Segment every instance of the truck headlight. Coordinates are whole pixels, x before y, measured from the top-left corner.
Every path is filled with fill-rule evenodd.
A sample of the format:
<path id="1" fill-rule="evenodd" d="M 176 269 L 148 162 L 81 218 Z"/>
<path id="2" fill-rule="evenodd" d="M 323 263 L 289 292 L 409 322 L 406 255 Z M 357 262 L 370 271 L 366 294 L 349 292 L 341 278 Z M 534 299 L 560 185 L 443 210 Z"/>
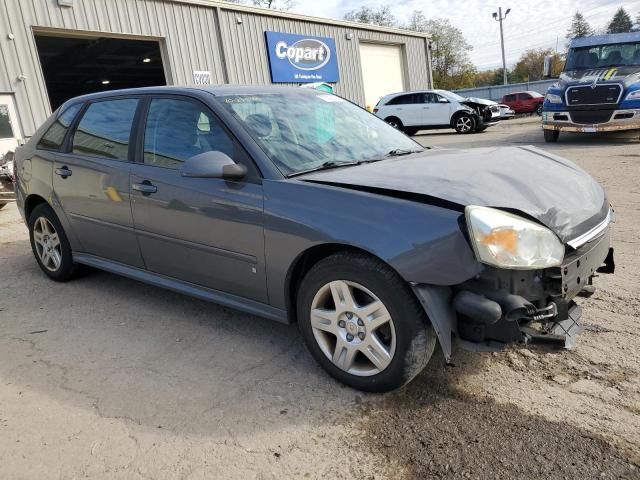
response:
<path id="1" fill-rule="evenodd" d="M 550 230 L 538 224 L 515 215 L 496 209 L 478 206 L 466 206 L 465 214 L 472 244 L 477 258 L 480 262 L 502 268 L 513 269 L 531 269 L 546 268 L 561 265 L 564 257 L 564 246 L 557 236 Z"/>
<path id="2" fill-rule="evenodd" d="M 626 100 L 640 100 L 640 90 L 637 90 L 629 92 L 625 99 Z"/>
<path id="3" fill-rule="evenodd" d="M 546 96 L 546 100 L 550 102 L 551 103 L 557 104 L 561 104 L 562 102 L 562 98 L 560 95 L 549 93 L 547 93 Z"/>

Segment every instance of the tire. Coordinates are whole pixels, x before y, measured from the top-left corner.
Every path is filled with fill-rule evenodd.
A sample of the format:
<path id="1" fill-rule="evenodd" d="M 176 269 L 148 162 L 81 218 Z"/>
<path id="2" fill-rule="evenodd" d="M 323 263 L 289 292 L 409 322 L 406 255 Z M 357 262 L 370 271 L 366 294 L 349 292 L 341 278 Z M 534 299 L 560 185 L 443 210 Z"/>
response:
<path id="1" fill-rule="evenodd" d="M 56 281 L 63 282 L 72 279 L 79 272 L 79 267 L 73 261 L 71 248 L 67 237 L 61 224 L 52 208 L 47 204 L 43 203 L 35 207 L 29 218 L 28 225 L 32 250 L 40 268 L 50 278 Z"/>
<path id="2" fill-rule="evenodd" d="M 388 124 L 397 129 L 403 131 L 404 129 L 403 122 L 402 124 L 401 120 L 396 117 L 387 117 L 385 120 Z"/>
<path id="3" fill-rule="evenodd" d="M 542 111 L 543 107 L 542 103 L 540 104 L 539 104 L 535 111 L 535 112 L 538 116 L 542 116 Z"/>
<path id="4" fill-rule="evenodd" d="M 410 136 L 414 136 L 420 130 L 417 128 L 413 128 L 405 127 L 404 130 L 405 133 Z"/>
<path id="5" fill-rule="evenodd" d="M 347 252 L 342 252 L 323 259 L 310 269 L 302 281 L 298 293 L 297 310 L 299 326 L 306 344 L 314 358 L 332 377 L 353 388 L 373 392 L 383 392 L 398 388 L 412 380 L 427 364 L 433 353 L 436 342 L 436 335 L 423 309 L 406 283 L 388 266 L 379 260 L 362 254 Z M 334 298 L 344 298 L 344 305 L 337 307 Z"/>
<path id="6" fill-rule="evenodd" d="M 477 127 L 476 126 L 475 132 L 478 133 L 484 132 L 488 127 L 489 126 L 483 125 L 485 126 Z"/>
<path id="7" fill-rule="evenodd" d="M 458 115 L 453 122 L 453 126 L 457 133 L 464 134 L 474 133 L 476 126 L 476 122 L 474 118 L 470 115 L 465 113 L 461 113 L 463 114 Z"/>
<path id="8" fill-rule="evenodd" d="M 552 142 L 557 142 L 559 137 L 560 132 L 557 130 L 551 130 L 545 129 L 543 130 L 544 134 L 544 138 L 545 142 L 551 143 Z"/>

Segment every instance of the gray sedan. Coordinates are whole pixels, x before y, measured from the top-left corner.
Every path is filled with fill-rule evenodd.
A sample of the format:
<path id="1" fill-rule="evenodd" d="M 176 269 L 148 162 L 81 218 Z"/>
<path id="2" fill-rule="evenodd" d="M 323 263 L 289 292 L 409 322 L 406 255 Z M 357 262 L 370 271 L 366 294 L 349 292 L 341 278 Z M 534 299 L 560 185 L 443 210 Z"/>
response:
<path id="1" fill-rule="evenodd" d="M 447 361 L 453 361 L 453 340 L 466 349 L 497 349 L 511 342 L 551 341 L 571 348 L 579 330 L 580 310 L 573 297 L 592 293 L 595 271 L 614 271 L 609 227 L 614 216 L 604 191 L 590 176 L 569 161 L 531 147 L 495 149 L 427 150 L 378 118 L 337 96 L 300 88 L 223 86 L 210 88 L 152 88 L 101 93 L 69 100 L 16 153 L 16 193 L 18 206 L 28 226 L 34 255 L 42 271 L 54 281 L 69 281 L 87 265 L 282 322 L 296 322 L 312 355 L 332 376 L 353 387 L 370 391 L 388 391 L 409 382 L 427 364 L 438 342 Z"/>

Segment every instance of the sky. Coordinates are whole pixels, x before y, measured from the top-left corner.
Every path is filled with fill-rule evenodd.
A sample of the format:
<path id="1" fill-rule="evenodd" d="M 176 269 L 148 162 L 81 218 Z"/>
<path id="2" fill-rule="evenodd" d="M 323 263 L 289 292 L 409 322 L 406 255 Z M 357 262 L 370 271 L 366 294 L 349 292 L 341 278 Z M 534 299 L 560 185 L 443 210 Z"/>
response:
<path id="1" fill-rule="evenodd" d="M 505 10 L 511 7 L 511 11 L 503 23 L 505 39 L 505 54 L 508 67 L 513 66 L 524 51 L 533 48 L 557 48 L 561 51 L 566 43 L 565 36 L 570 25 L 571 19 L 576 10 L 580 11 L 594 28 L 604 29 L 617 9 L 622 6 L 630 13 L 634 20 L 640 12 L 640 0 L 508 0 L 498 1 L 464 0 L 297 0 L 291 11 L 308 15 L 341 19 L 345 13 L 365 5 L 374 6 L 389 5 L 394 15 L 402 22 L 407 20 L 413 10 L 422 10 L 427 18 L 445 18 L 461 30 L 473 49 L 470 53 L 471 59 L 478 69 L 482 70 L 500 67 L 501 61 L 499 23 L 491 17 L 500 5 Z"/>

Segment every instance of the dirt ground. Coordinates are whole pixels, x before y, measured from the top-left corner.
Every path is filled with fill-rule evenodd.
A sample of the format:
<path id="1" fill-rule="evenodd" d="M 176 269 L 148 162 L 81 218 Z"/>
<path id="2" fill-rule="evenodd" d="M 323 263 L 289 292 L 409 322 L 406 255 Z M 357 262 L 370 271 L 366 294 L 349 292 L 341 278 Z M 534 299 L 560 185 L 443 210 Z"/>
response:
<path id="1" fill-rule="evenodd" d="M 508 121 L 481 134 L 462 136 L 444 132 L 426 133 L 415 138 L 425 145 L 478 147 L 505 144 L 535 144 L 575 161 L 604 185 L 618 214 L 613 237 L 616 250 L 617 274 L 598 277 L 596 295 L 582 300 L 585 329 L 574 351 L 514 347 L 499 353 L 455 353 L 455 366 L 446 368 L 441 354 L 436 354 L 425 371 L 407 388 L 385 395 L 362 394 L 338 384 L 321 371 L 304 348 L 296 327 L 281 325 L 98 271 L 63 286 L 45 279 L 31 255 L 27 232 L 13 204 L 0 211 L 0 478 L 49 478 L 198 479 L 221 478 L 640 478 L 640 254 L 640 141 L 623 135 L 592 137 L 563 135 L 559 144 L 543 144 L 539 123 L 535 119 Z"/>

